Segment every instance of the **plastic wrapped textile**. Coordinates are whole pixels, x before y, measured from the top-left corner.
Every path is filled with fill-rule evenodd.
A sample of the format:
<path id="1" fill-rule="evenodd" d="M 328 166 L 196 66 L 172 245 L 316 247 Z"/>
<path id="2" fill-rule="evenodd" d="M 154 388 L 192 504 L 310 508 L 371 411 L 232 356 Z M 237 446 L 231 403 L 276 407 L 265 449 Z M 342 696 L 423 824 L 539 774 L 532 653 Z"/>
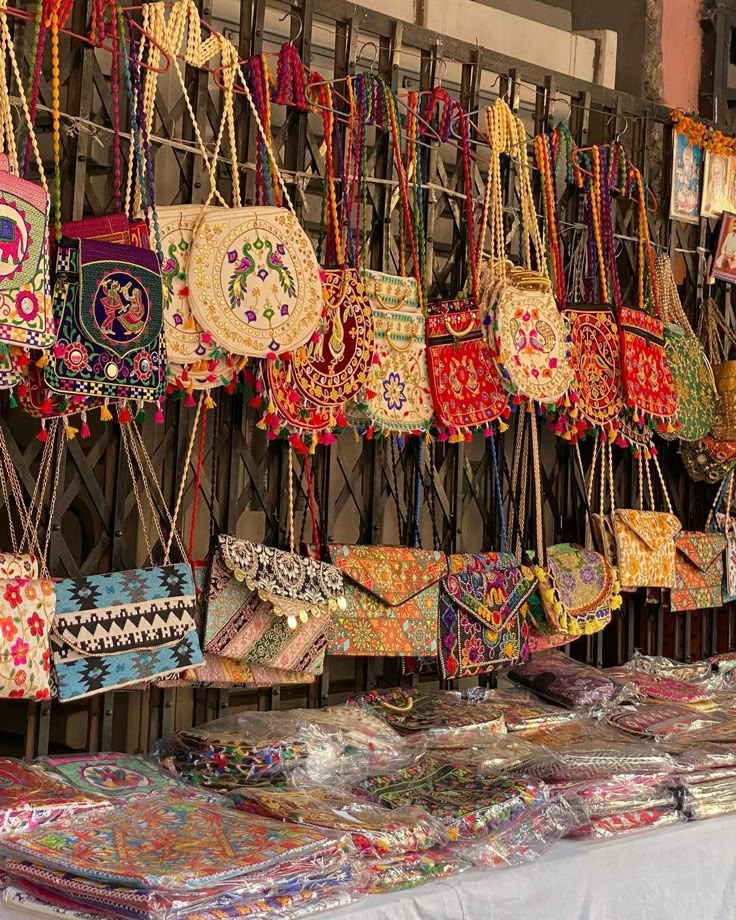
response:
<path id="1" fill-rule="evenodd" d="M 602 672 L 623 686 L 633 686 L 641 697 L 663 702 L 680 703 L 686 705 L 702 704 L 713 705 L 709 695 L 701 689 L 678 679 L 658 675 L 658 674 L 626 667 L 613 667 L 605 669 Z"/>
<path id="2" fill-rule="evenodd" d="M 483 703 L 471 705 L 463 701 L 458 694 L 439 692 L 426 692 L 415 689 L 394 688 L 387 690 L 373 690 L 349 698 L 346 705 L 350 707 L 367 707 L 402 735 L 423 732 L 436 736 L 452 733 L 461 734 L 465 731 L 484 732 L 491 734 L 503 734 L 506 730 L 503 716 L 497 708 Z"/>
<path id="3" fill-rule="evenodd" d="M 424 752 L 424 741 L 405 741 L 383 721 L 367 711 L 342 707 L 329 707 L 322 710 L 299 709 L 280 712 L 242 712 L 174 735 L 161 744 L 159 755 L 164 766 L 191 782 L 222 790 L 232 789 L 245 784 L 270 783 L 283 780 L 299 768 L 302 778 L 315 783 L 338 782 L 342 785 L 354 783 L 373 772 L 383 772 L 393 764 L 410 765 Z"/>
<path id="4" fill-rule="evenodd" d="M 410 805 L 419 806 L 441 821 L 446 828 L 451 841 L 462 838 L 483 836 L 508 824 L 520 812 L 547 799 L 547 789 L 541 784 L 531 784 L 520 778 L 500 777 L 483 777 L 460 765 L 441 762 L 428 757 L 424 761 L 408 769 L 383 776 L 370 777 L 361 784 L 360 791 L 375 801 L 393 808 Z"/>
<path id="5" fill-rule="evenodd" d="M 168 920 L 189 914 L 193 910 L 217 908 L 262 898 L 296 898 L 301 895 L 318 896 L 326 892 L 339 889 L 353 882 L 353 869 L 341 853 L 338 859 L 313 859 L 308 856 L 271 867 L 263 872 L 250 874 L 242 884 L 238 879 L 192 890 L 152 888 L 136 888 L 97 879 L 86 878 L 64 870 L 47 867 L 30 861 L 11 859 L 6 861 L 5 872 L 14 884 L 30 885 L 106 914 L 138 918 L 142 920 Z"/>
<path id="6" fill-rule="evenodd" d="M 53 898 L 53 893 L 47 893 L 30 886 L 15 887 L 11 885 L 4 889 L 2 895 L 3 901 L 11 910 L 16 909 L 28 914 L 35 914 L 43 916 L 54 916 L 60 918 L 69 918 L 69 920 L 100 920 L 100 914 L 96 912 L 91 912 L 64 900 L 59 898 Z"/>
<path id="7" fill-rule="evenodd" d="M 625 732 L 621 731 L 604 721 L 595 720 L 588 718 L 582 718 L 564 724 L 525 729 L 518 732 L 518 736 L 529 742 L 555 750 L 563 749 L 570 745 L 590 743 L 630 743 L 630 736 Z"/>
<path id="8" fill-rule="evenodd" d="M 105 797 L 110 804 L 123 804 L 128 801 L 147 798 L 153 793 L 176 787 L 185 795 L 196 796 L 198 792 L 159 768 L 157 764 L 142 756 L 116 753 L 54 756 L 45 758 L 38 765 L 47 768 L 77 789 Z"/>
<path id="9" fill-rule="evenodd" d="M 668 754 L 649 745 L 640 743 L 629 743 L 619 744 L 591 742 L 580 743 L 555 750 L 541 750 L 537 757 L 529 760 L 523 766 L 523 774 L 532 779 L 552 783 L 577 783 L 608 778 L 618 775 L 653 775 L 668 776 L 672 772 L 673 762 Z"/>
<path id="10" fill-rule="evenodd" d="M 106 808 L 111 803 L 103 797 L 92 792 L 83 792 L 39 766 L 26 764 L 10 758 L 0 758 L 0 834 L 17 833 L 32 829 L 48 822 L 94 809 Z"/>
<path id="11" fill-rule="evenodd" d="M 694 782 L 690 777 L 683 777 L 679 780 L 681 784 L 681 810 L 688 817 L 694 819 L 703 819 L 732 813 L 736 811 L 736 778 L 732 777 L 711 779 L 706 781 Z"/>
<path id="12" fill-rule="evenodd" d="M 508 735 L 492 738 L 477 744 L 459 744 L 453 748 L 445 747 L 442 752 L 451 757 L 453 763 L 467 768 L 480 775 L 497 775 L 506 773 L 520 775 L 525 774 L 527 765 L 535 763 L 540 757 L 552 754 L 543 748 L 517 736 Z M 432 749 L 432 757 L 439 755 Z"/>
<path id="13" fill-rule="evenodd" d="M 452 875 L 469 868 L 469 864 L 462 859 L 453 847 L 433 850 L 391 858 L 366 860 L 362 867 L 364 879 L 363 892 L 367 894 L 374 894 L 411 888 Z"/>
<path id="14" fill-rule="evenodd" d="M 581 814 L 575 805 L 561 799 L 546 802 L 525 811 L 508 827 L 483 839 L 470 841 L 455 847 L 463 859 L 478 867 L 513 867 L 531 862 L 545 855 L 554 844 L 580 824 Z"/>
<path id="15" fill-rule="evenodd" d="M 271 818 L 330 829 L 349 834 L 357 851 L 363 855 L 376 856 L 393 855 L 430 848 L 447 843 L 447 834 L 442 824 L 420 808 L 407 807 L 392 810 L 364 801 L 357 800 L 355 795 L 345 791 L 322 787 L 269 789 L 247 787 L 231 791 L 228 796 L 240 810 Z"/>
<path id="16" fill-rule="evenodd" d="M 512 732 L 525 729 L 557 725 L 579 718 L 579 713 L 543 702 L 530 692 L 520 688 L 506 689 L 489 689 L 481 687 L 473 687 L 466 692 L 466 697 L 469 702 L 486 702 L 491 704 L 502 712 L 508 732 Z"/>
<path id="17" fill-rule="evenodd" d="M 621 686 L 601 671 L 570 658 L 559 652 L 552 652 L 535 658 L 531 661 L 514 667 L 507 673 L 510 679 L 530 689 L 535 693 L 560 705 L 573 709 L 590 707 L 609 702 L 620 693 Z"/>
<path id="18" fill-rule="evenodd" d="M 31 861 L 86 877 L 134 888 L 155 888 L 196 889 L 237 878 L 239 886 L 246 886 L 245 876 L 309 855 L 313 859 L 332 860 L 342 841 L 314 829 L 262 819 L 211 803 L 186 798 L 171 791 L 153 795 L 143 801 L 133 801 L 114 810 L 105 810 L 58 820 L 52 829 L 43 828 L 3 839 L 0 848 L 2 855 Z"/>
<path id="19" fill-rule="evenodd" d="M 643 671 L 663 677 L 670 678 L 695 684 L 707 683 L 712 676 L 713 668 L 710 661 L 681 662 L 662 656 L 647 656 L 636 650 L 630 660 L 622 666 L 638 671 Z"/>
<path id="20" fill-rule="evenodd" d="M 330 894 L 306 893 L 293 899 L 282 897 L 259 899 L 250 903 L 237 903 L 225 908 L 215 908 L 186 914 L 186 920 L 230 920 L 230 918 L 249 918 L 249 920 L 258 920 L 277 917 L 283 920 L 298 920 L 303 917 L 312 916 L 350 904 L 356 898 L 356 894 L 350 890 L 341 890 Z"/>
<path id="21" fill-rule="evenodd" d="M 582 784 L 576 783 L 562 783 L 551 786 L 551 793 L 569 799 L 573 799 L 579 810 L 587 816 L 588 820 L 601 816 L 638 809 L 651 809 L 665 807 L 675 808 L 677 801 L 676 795 L 670 787 L 671 779 L 666 775 L 620 775 L 604 780 L 600 780 Z"/>
<path id="22" fill-rule="evenodd" d="M 686 733 L 687 739 L 691 746 L 705 744 L 732 745 L 736 743 L 736 718 L 730 713 L 723 721 L 690 730 Z M 721 715 L 721 710 L 716 710 L 711 714 L 715 717 Z"/>
<path id="23" fill-rule="evenodd" d="M 613 814 L 597 817 L 571 831 L 567 836 L 577 838 L 586 837 L 596 839 L 602 839 L 616 837 L 639 831 L 656 829 L 672 825 L 684 820 L 682 814 L 672 807 L 658 807 L 660 808 L 626 810 Z"/>
<path id="24" fill-rule="evenodd" d="M 644 703 L 634 708 L 625 708 L 608 716 L 607 721 L 614 726 L 630 734 L 654 738 L 658 738 L 718 725 L 720 721 L 714 714 L 706 714 L 683 705 L 664 703 Z"/>

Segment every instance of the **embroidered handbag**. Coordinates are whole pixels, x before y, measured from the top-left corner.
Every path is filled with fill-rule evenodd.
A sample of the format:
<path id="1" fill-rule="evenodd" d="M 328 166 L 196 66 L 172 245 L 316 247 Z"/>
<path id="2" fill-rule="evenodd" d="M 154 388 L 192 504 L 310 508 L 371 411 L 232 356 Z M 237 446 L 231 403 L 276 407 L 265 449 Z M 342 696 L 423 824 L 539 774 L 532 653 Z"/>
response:
<path id="1" fill-rule="evenodd" d="M 670 606 L 672 611 L 722 607 L 723 554 L 728 542 L 723 534 L 681 531 L 675 539 L 676 553 L 676 581 L 671 593 L 671 602 Z"/>
<path id="2" fill-rule="evenodd" d="M 358 409 L 364 411 L 371 423 L 379 429 L 398 432 L 428 431 L 432 415 L 432 401 L 426 359 L 425 318 L 419 308 L 418 289 L 415 279 L 394 276 L 367 270 L 363 275 L 364 284 L 372 309 L 375 339 L 375 353 L 364 389 L 357 398 Z"/>
<path id="3" fill-rule="evenodd" d="M 723 535 L 726 541 L 723 566 L 724 570 L 722 585 L 722 603 L 729 603 L 736 600 L 736 521 L 732 521 L 728 513 L 724 515 L 717 515 L 716 520 L 723 529 Z"/>
<path id="4" fill-rule="evenodd" d="M 115 214 L 85 218 L 81 220 L 62 223 L 61 228 L 62 236 L 79 239 L 93 239 L 113 243 L 131 245 L 130 224 L 126 215 L 122 213 L 113 213 Z"/>
<path id="5" fill-rule="evenodd" d="M 0 698 L 49 699 L 51 691 L 50 675 L 51 669 L 49 638 L 54 618 L 56 596 L 54 583 L 49 578 L 29 578 L 23 575 L 0 579 Z"/>
<path id="6" fill-rule="evenodd" d="M 344 576 L 346 609 L 333 615 L 328 635 L 328 653 L 342 655 L 433 656 L 437 654 L 437 624 L 440 582 L 447 573 L 447 559 L 443 553 L 401 547 L 332 545 L 329 550 L 332 561 Z"/>
<path id="7" fill-rule="evenodd" d="M 621 583 L 628 588 L 649 587 L 674 587 L 676 582 L 675 553 L 675 537 L 682 527 L 677 518 L 671 513 L 636 510 L 615 509 L 612 516 L 616 545 L 616 556 Z"/>
<path id="8" fill-rule="evenodd" d="M 716 395 L 713 374 L 703 349 L 691 327 L 682 306 L 674 279 L 669 255 L 661 254 L 656 261 L 657 277 L 662 314 L 666 324 L 664 328 L 667 360 L 671 370 L 678 403 L 677 419 L 679 423 L 676 436 L 683 441 L 696 441 L 708 434 L 714 421 L 716 409 Z"/>
<path id="9" fill-rule="evenodd" d="M 56 585 L 57 607 L 52 636 L 53 658 L 60 700 L 66 701 L 126 686 L 202 664 L 203 660 L 193 616 L 196 597 L 191 570 L 187 562 L 144 569 L 60 580 Z"/>
<path id="10" fill-rule="evenodd" d="M 681 452 L 683 464 L 689 476 L 695 481 L 703 481 L 713 484 L 719 483 L 731 473 L 736 465 L 736 440 L 719 440 L 708 434 L 706 437 L 696 442 L 682 444 Z"/>
<path id="11" fill-rule="evenodd" d="M 441 301 L 430 307 L 426 325 L 427 341 L 427 363 L 434 413 L 437 423 L 452 432 L 487 426 L 507 412 L 508 397 L 500 384 L 493 353 L 484 338 L 479 310 L 473 300 Z"/>
<path id="12" fill-rule="evenodd" d="M 16 578 L 27 579 L 39 579 L 39 565 L 37 557 L 31 553 L 5 552 L 0 552 L 0 579 L 12 579 Z"/>
<path id="13" fill-rule="evenodd" d="M 487 198 L 491 203 L 491 258 L 484 269 L 479 286 L 479 303 L 484 313 L 493 324 L 496 359 L 504 386 L 512 394 L 544 404 L 554 403 L 566 394 L 573 380 L 569 335 L 564 317 L 559 313 L 546 272 L 547 268 L 533 197 L 524 125 L 501 99 L 485 111 L 491 150 Z M 505 230 L 503 224 L 502 154 L 508 155 L 516 166 L 522 214 L 521 226 L 521 247 L 524 257 L 524 268 L 509 268 L 505 260 Z M 531 249 L 534 249 L 537 271 L 531 271 Z"/>
<path id="14" fill-rule="evenodd" d="M 345 605 L 342 576 L 334 566 L 288 552 L 223 535 L 218 540 L 212 555 L 205 614 L 204 651 L 228 658 L 243 660 L 271 667 L 316 674 L 322 672 L 330 615 Z"/>
<path id="15" fill-rule="evenodd" d="M 719 440 L 730 441 L 736 440 L 736 360 L 726 360 L 714 367 L 714 375 L 718 395 L 717 408 L 711 431 L 713 437 Z"/>
<path id="16" fill-rule="evenodd" d="M 552 630 L 566 632 L 573 637 L 592 634 L 601 630 L 610 622 L 613 610 L 621 606 L 615 572 L 603 555 L 570 543 L 562 543 L 546 548 L 547 562 L 546 570 L 538 566 L 535 571 L 540 584 L 540 594 L 545 613 Z"/>
<path id="17" fill-rule="evenodd" d="M 4 101 L 0 118 L 0 135 L 8 153 L 0 170 L 0 342 L 47 349 L 53 344 L 55 332 L 49 280 L 48 250 L 49 196 L 47 183 L 24 90 L 26 83 L 20 74 L 4 4 L 0 9 L 0 95 Z M 20 177 L 14 139 L 17 129 L 13 122 L 8 83 L 9 73 L 15 78 L 13 92 L 19 96 L 29 139 L 39 172 L 41 186 Z"/>
<path id="18" fill-rule="evenodd" d="M 157 254 L 149 250 L 92 240 L 65 239 L 58 245 L 54 308 L 58 324 L 57 341 L 44 372 L 46 384 L 56 392 L 155 401 L 162 395 L 165 385 L 166 353 L 162 334 L 163 318 L 162 282 Z"/>
<path id="19" fill-rule="evenodd" d="M 618 427 L 618 421 L 623 405 L 623 395 L 619 341 L 615 315 L 610 307 L 602 305 L 570 305 L 562 312 L 569 323 L 574 358 L 573 365 L 575 377 L 573 388 L 577 398 L 576 403 L 579 413 L 592 427 L 608 431 Z"/>
<path id="20" fill-rule="evenodd" d="M 536 586 L 530 570 L 521 568 L 510 553 L 480 553 L 448 555 L 448 574 L 441 584 L 439 602 L 439 660 L 441 676 L 445 679 L 475 676 L 488 673 L 501 666 L 526 659 L 528 627 L 526 621 L 526 602 Z"/>

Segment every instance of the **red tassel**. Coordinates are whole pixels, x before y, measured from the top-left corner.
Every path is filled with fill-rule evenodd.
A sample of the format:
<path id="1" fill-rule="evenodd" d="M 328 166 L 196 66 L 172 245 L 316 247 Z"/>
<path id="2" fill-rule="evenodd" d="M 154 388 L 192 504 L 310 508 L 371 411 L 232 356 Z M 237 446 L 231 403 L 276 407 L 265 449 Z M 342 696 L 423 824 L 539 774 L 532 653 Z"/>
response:
<path id="1" fill-rule="evenodd" d="M 118 413 L 118 422 L 121 424 L 126 424 L 132 422 L 132 417 L 130 412 L 126 406 L 123 406 Z"/>
<path id="2" fill-rule="evenodd" d="M 365 436 L 368 440 L 372 440 L 374 436 L 374 427 L 371 425 L 366 429 Z"/>
<path id="3" fill-rule="evenodd" d="M 36 439 L 42 442 L 48 442 L 48 433 L 45 428 L 42 427 L 36 436 Z"/>
<path id="4" fill-rule="evenodd" d="M 90 437 L 90 429 L 88 424 L 86 421 L 81 424 L 80 436 L 82 439 L 86 439 Z"/>
<path id="5" fill-rule="evenodd" d="M 191 392 L 189 392 L 184 402 L 185 406 L 190 408 L 195 406 L 195 401 Z"/>
<path id="6" fill-rule="evenodd" d="M 155 414 L 155 424 L 164 424 L 164 416 L 163 409 L 159 406 Z"/>
<path id="7" fill-rule="evenodd" d="M 344 428 L 348 426 L 348 423 L 344 412 L 341 411 L 336 414 L 336 425 L 341 428 Z"/>
<path id="8" fill-rule="evenodd" d="M 41 415 L 45 416 L 50 414 L 52 411 L 52 405 L 51 400 L 48 396 L 41 405 L 40 409 Z"/>

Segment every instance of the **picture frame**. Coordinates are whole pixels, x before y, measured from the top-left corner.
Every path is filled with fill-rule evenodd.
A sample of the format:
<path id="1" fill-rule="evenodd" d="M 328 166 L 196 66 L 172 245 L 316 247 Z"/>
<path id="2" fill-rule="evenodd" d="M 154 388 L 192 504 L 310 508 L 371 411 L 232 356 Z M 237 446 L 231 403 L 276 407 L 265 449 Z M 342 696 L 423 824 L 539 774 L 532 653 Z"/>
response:
<path id="1" fill-rule="evenodd" d="M 736 284 L 736 212 L 723 211 L 722 219 L 712 272 L 715 278 L 731 284 Z"/>
<path id="2" fill-rule="evenodd" d="M 685 133 L 675 132 L 673 138 L 673 145 L 670 208 L 670 219 L 691 223 L 698 223 L 700 216 L 701 181 L 703 162 L 703 151 L 701 147 L 690 142 Z"/>
<path id="3" fill-rule="evenodd" d="M 708 218 L 720 217 L 723 212 L 728 209 L 729 172 L 731 157 L 706 151 L 704 161 L 702 192 L 700 212 L 701 216 Z"/>

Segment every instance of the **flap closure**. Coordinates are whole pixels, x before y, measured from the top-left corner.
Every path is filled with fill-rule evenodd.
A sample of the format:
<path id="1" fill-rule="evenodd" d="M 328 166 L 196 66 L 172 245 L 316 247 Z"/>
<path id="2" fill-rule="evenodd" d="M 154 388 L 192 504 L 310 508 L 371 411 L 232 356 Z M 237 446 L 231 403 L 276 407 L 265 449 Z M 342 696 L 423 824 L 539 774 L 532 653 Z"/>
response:
<path id="1" fill-rule="evenodd" d="M 155 602 L 155 609 L 133 608 L 133 613 L 127 605 L 63 615 L 63 620 L 56 622 L 53 633 L 54 638 L 73 651 L 86 657 L 102 657 L 136 651 L 152 650 L 176 644 L 196 628 L 190 606 L 182 607 L 182 598 L 165 598 Z"/>
<path id="2" fill-rule="evenodd" d="M 614 520 L 617 527 L 623 525 L 637 537 L 650 551 L 656 551 L 673 538 L 681 529 L 681 523 L 674 515 L 666 512 L 659 512 L 616 509 L 614 513 Z"/>
<path id="3" fill-rule="evenodd" d="M 251 589 L 273 596 L 298 600 L 304 603 L 321 604 L 342 596 L 344 592 L 343 578 L 335 566 L 290 552 L 221 534 L 217 541 L 223 565 Z"/>
<path id="4" fill-rule="evenodd" d="M 516 614 L 535 589 L 537 582 L 530 569 L 520 567 L 513 555 L 506 553 L 485 553 L 481 554 L 456 554 L 448 557 L 449 572 L 444 583 L 445 590 L 454 603 L 465 610 L 487 627 L 495 631 L 503 629 L 508 621 Z"/>
<path id="5" fill-rule="evenodd" d="M 447 574 L 447 558 L 443 552 L 384 546 L 331 545 L 329 549 L 333 563 L 346 577 L 390 606 L 399 606 L 436 583 Z"/>
<path id="6" fill-rule="evenodd" d="M 690 532 L 682 531 L 676 539 L 676 549 L 693 565 L 701 571 L 705 572 L 716 562 L 726 548 L 726 539 L 724 535 L 716 533 Z"/>

